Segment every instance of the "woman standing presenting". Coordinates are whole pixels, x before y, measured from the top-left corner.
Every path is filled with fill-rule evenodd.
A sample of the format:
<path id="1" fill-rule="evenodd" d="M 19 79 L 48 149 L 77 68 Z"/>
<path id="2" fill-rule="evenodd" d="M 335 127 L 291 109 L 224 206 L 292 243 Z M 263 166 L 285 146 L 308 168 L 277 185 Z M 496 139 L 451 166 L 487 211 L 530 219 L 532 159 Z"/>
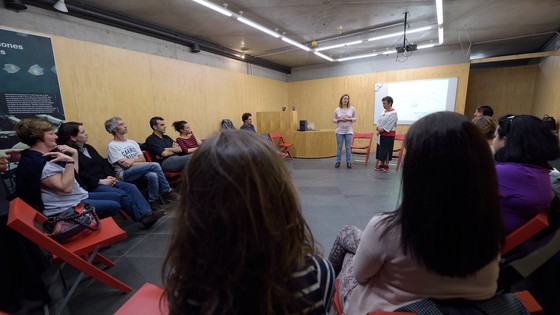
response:
<path id="1" fill-rule="evenodd" d="M 392 108 L 393 102 L 392 97 L 387 96 L 382 99 L 384 111 L 380 116 L 377 123 L 377 139 L 376 159 L 380 162 L 375 171 L 381 171 L 388 172 L 389 168 L 389 162 L 392 158 L 392 154 L 396 132 L 396 129 L 398 118 L 396 111 Z"/>
<path id="2" fill-rule="evenodd" d="M 351 162 L 351 151 L 350 147 L 353 133 L 352 124 L 353 122 L 357 121 L 357 115 L 354 107 L 350 105 L 350 98 L 348 94 L 345 94 L 340 97 L 339 106 L 334 112 L 333 121 L 337 126 L 336 131 L 337 147 L 337 151 L 335 168 L 340 167 L 343 140 L 345 142 L 347 167 L 352 169 Z"/>

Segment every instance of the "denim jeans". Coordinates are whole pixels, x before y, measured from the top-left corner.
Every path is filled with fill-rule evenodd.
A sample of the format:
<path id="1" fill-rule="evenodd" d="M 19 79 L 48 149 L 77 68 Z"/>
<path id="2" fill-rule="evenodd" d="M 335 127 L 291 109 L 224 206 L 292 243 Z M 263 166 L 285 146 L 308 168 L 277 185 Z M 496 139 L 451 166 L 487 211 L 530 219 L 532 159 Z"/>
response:
<path id="1" fill-rule="evenodd" d="M 110 192 L 119 194 L 120 197 L 119 202 L 121 206 L 127 214 L 129 214 L 134 221 L 138 221 L 143 216 L 150 213 L 152 210 L 150 206 L 147 201 L 142 194 L 134 184 L 129 183 L 122 181 L 117 181 L 116 186 L 101 185 L 97 186 L 92 192 L 94 193 L 101 192 Z"/>
<path id="2" fill-rule="evenodd" d="M 164 159 L 162 163 L 161 164 L 163 171 L 168 172 L 181 172 L 187 164 L 192 156 L 193 155 L 173 155 Z"/>
<path id="3" fill-rule="evenodd" d="M 154 162 L 149 162 L 143 164 L 134 166 L 124 170 L 123 175 L 123 179 L 128 182 L 133 182 L 142 179 L 147 180 L 148 184 L 148 189 L 149 201 L 152 202 L 158 201 L 159 196 L 161 192 L 166 192 L 172 190 L 167 180 L 164 175 L 161 167 L 158 163 Z"/>
<path id="4" fill-rule="evenodd" d="M 345 142 L 346 154 L 346 163 L 351 163 L 351 151 L 350 147 L 352 139 L 353 134 L 338 134 L 337 132 L 336 136 L 337 144 L 337 148 L 336 161 L 339 162 L 341 161 L 342 148 L 342 144 L 343 140 Z"/>
<path id="5" fill-rule="evenodd" d="M 104 218 L 112 216 L 118 213 L 121 207 L 119 202 L 120 198 L 120 194 L 113 192 L 89 192 L 87 199 L 83 200 L 83 202 L 91 204 L 94 206 L 99 217 L 100 218 Z"/>

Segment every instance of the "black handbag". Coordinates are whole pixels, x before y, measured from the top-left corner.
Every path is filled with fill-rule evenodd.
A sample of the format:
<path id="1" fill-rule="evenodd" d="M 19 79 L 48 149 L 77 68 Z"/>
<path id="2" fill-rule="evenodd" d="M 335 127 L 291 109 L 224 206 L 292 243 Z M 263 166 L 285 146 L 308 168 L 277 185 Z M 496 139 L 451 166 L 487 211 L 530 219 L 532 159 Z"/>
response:
<path id="1" fill-rule="evenodd" d="M 555 118 L 546 114 L 545 114 L 542 120 L 548 128 L 554 131 L 556 131 L 556 123 Z"/>
<path id="2" fill-rule="evenodd" d="M 43 223 L 43 231 L 49 236 L 59 243 L 67 243 L 77 239 L 81 238 L 94 231 L 98 231 L 101 227 L 100 222 L 93 205 L 85 203 L 81 203 L 75 207 L 56 216 L 50 217 Z"/>

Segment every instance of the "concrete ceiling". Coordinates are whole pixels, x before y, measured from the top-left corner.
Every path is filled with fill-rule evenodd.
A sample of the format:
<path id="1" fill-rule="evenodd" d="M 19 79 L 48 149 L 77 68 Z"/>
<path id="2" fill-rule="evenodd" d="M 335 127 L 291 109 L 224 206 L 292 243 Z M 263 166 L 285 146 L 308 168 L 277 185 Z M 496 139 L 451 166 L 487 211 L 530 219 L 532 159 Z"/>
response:
<path id="1" fill-rule="evenodd" d="M 233 17 L 227 17 L 190 0 L 82 0 L 78 1 L 66 0 L 70 14 L 103 22 L 147 34 L 153 26 L 159 33 L 166 32 L 178 38 L 184 37 L 183 43 L 189 46 L 199 40 L 201 49 L 234 57 L 245 53 L 247 61 L 287 70 L 296 67 L 321 64 L 328 65 L 328 61 L 239 22 Z M 404 12 L 408 12 L 409 29 L 437 25 L 435 0 L 227 0 L 227 9 L 237 14 L 241 11 L 243 16 L 280 33 L 304 45 L 311 46 L 312 41 L 316 41 L 320 47 L 337 43 L 364 39 L 404 30 Z M 560 0 L 443 0 L 444 32 L 444 46 L 461 45 L 464 53 L 473 57 L 490 57 L 542 51 L 547 44 L 556 39 L 560 26 Z M 380 51 L 402 45 L 403 37 L 395 37 L 321 52 L 335 59 Z M 407 35 L 407 42 L 421 44 L 438 42 L 437 28 L 431 30 Z M 49 8 L 53 0 L 25 2 Z M 134 29 L 133 23 L 141 23 L 142 30 Z M 210 0 L 215 4 L 223 6 L 224 1 Z M 110 14 L 109 22 L 99 16 Z M 119 18 L 128 22 L 118 23 Z"/>

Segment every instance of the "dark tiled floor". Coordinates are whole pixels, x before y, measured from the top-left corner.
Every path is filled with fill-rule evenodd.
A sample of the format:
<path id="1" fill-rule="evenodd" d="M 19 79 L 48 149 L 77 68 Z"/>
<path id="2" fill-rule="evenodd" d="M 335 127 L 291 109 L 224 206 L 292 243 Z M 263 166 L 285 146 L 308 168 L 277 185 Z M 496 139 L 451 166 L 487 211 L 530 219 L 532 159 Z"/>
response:
<path id="1" fill-rule="evenodd" d="M 340 169 L 334 169 L 334 158 L 326 159 L 304 159 L 286 160 L 286 164 L 292 174 L 294 182 L 298 190 L 305 216 L 316 239 L 326 254 L 330 249 L 336 235 L 342 226 L 350 224 L 363 228 L 376 212 L 394 210 L 399 194 L 400 174 L 393 170 L 389 173 L 375 172 L 372 163 L 366 168 L 363 162 L 355 162 L 352 169 L 347 169 L 344 163 Z M 168 214 L 157 222 L 150 230 L 144 230 L 139 223 L 125 220 L 119 216 L 115 217 L 116 221 L 128 234 L 128 238 L 103 251 L 104 255 L 116 262 L 116 266 L 107 271 L 136 290 L 147 281 L 161 286 L 161 268 L 171 233 L 171 227 L 176 214 L 171 205 L 166 205 Z M 92 279 L 86 278 L 80 284 L 62 314 L 98 315 L 111 314 L 119 308 L 133 293 L 123 294 L 108 286 Z M 51 305 L 51 314 L 57 308 L 63 295 L 59 277 L 55 277 L 50 287 L 51 295 L 55 301 Z M 26 303 L 18 314 L 42 314 L 42 310 L 38 309 L 36 304 Z M 66 267 L 64 273 L 69 284 L 78 273 L 70 267 Z M 47 279 L 51 280 L 54 270 L 49 270 Z"/>

